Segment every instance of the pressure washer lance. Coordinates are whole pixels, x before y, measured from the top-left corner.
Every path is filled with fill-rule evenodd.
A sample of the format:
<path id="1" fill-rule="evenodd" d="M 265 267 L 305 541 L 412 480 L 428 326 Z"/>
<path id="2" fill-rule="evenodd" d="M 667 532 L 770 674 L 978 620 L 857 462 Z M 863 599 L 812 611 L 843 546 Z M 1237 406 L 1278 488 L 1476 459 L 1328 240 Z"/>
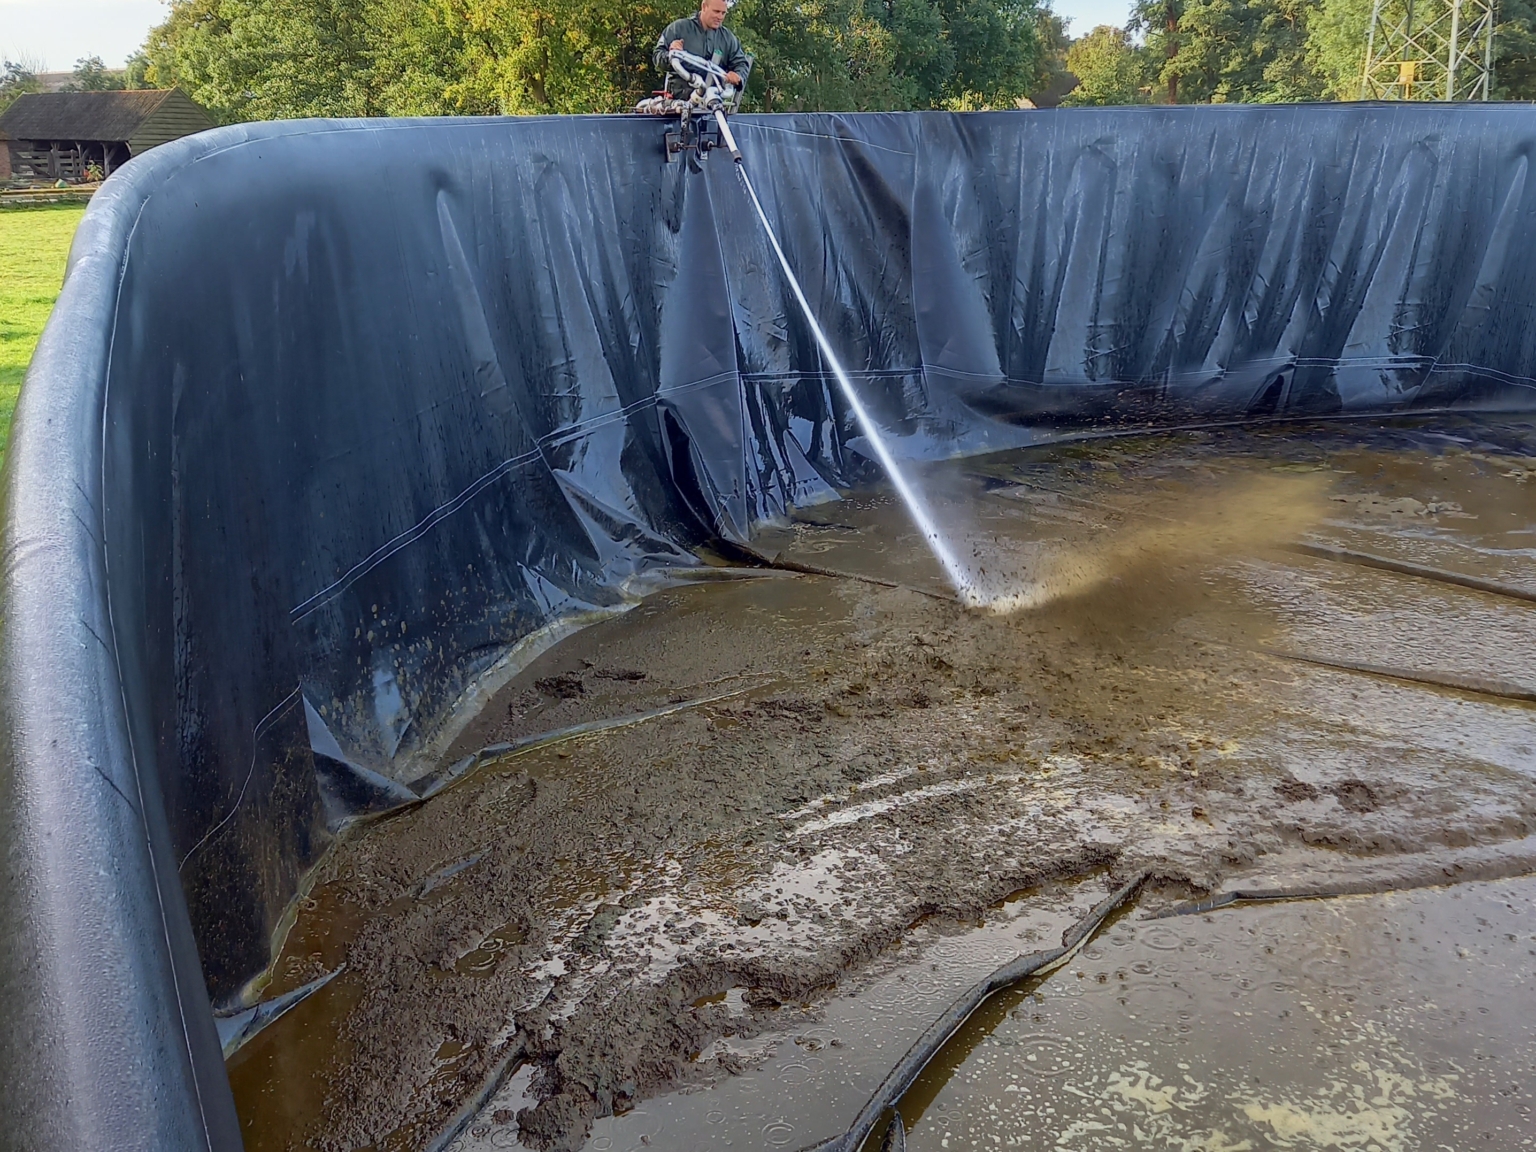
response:
<path id="1" fill-rule="evenodd" d="M 894 457 L 879 426 L 864 405 L 824 332 L 791 266 L 750 179 L 722 109 L 715 109 L 721 141 L 729 148 L 738 174 L 778 260 L 780 267 L 822 355 L 869 445 L 904 504 L 910 517 L 944 570 L 961 601 L 969 606 L 978 606 L 987 602 L 979 596 L 974 576 L 957 557 L 922 495 L 910 482 Z"/>
<path id="2" fill-rule="evenodd" d="M 714 113 L 720 133 L 722 141 L 727 148 L 733 160 L 739 165 L 743 165 L 743 157 L 735 141 L 730 129 L 723 109 L 716 108 Z M 751 185 L 746 176 L 744 167 L 738 169 L 747 187 L 751 191 Z M 756 194 L 752 191 L 752 200 L 756 203 Z M 758 209 L 760 216 L 762 212 L 760 204 Z M 766 227 L 766 217 L 762 218 Z"/>
<path id="3" fill-rule="evenodd" d="M 665 145 L 668 163 L 687 155 L 689 165 L 698 172 L 698 163 L 716 144 L 726 146 L 791 290 L 822 355 L 867 441 L 924 539 L 943 568 L 950 583 L 963 602 L 976 607 L 987 602 L 978 595 L 975 578 L 957 556 L 921 494 L 906 477 L 890 449 L 881 430 L 864 405 L 825 334 L 787 258 L 745 168 L 743 157 L 728 123 L 726 114 L 733 109 L 740 94 L 726 82 L 727 73 L 716 60 L 707 60 L 678 48 L 667 52 L 672 69 L 690 84 L 691 94 L 687 100 L 677 100 L 667 92 L 637 105 L 636 112 L 679 115 L 679 129 L 666 134 Z M 712 112 L 716 131 L 693 130 L 694 111 Z"/>

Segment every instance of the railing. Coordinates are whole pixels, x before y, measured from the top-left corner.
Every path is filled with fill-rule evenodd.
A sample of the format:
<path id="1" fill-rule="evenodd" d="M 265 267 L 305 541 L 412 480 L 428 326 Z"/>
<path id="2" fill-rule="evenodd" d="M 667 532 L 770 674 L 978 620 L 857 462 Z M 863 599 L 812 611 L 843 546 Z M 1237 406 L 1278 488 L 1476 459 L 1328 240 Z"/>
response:
<path id="1" fill-rule="evenodd" d="M 68 150 L 52 149 L 46 150 L 13 148 L 11 154 L 13 173 L 20 175 L 28 171 L 33 175 L 53 179 L 78 180 L 83 177 L 87 162 L 79 148 L 73 148 Z"/>

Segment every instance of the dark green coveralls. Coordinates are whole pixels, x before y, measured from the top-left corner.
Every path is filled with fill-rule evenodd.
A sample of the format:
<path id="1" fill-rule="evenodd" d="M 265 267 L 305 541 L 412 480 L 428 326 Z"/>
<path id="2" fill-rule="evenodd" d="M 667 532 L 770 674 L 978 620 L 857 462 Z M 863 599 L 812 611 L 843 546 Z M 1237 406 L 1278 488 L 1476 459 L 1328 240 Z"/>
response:
<path id="1" fill-rule="evenodd" d="M 718 51 L 718 64 L 728 72 L 733 71 L 741 76 L 744 89 L 752 61 L 744 52 L 738 39 L 732 31 L 724 26 L 712 31 L 705 29 L 700 23 L 696 13 L 676 20 L 669 24 L 660 36 L 653 54 L 656 67 L 665 72 L 671 72 L 667 54 L 672 41 L 682 40 L 685 50 L 707 60 L 715 60 Z"/>

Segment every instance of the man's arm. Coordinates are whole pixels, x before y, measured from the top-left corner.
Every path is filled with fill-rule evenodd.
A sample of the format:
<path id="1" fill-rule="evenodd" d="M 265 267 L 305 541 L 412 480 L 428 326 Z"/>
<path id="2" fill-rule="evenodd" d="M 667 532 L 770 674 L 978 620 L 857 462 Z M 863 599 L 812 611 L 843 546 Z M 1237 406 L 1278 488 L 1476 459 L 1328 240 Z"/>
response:
<path id="1" fill-rule="evenodd" d="M 659 37 L 653 52 L 653 62 L 655 67 L 662 72 L 668 72 L 670 67 L 667 54 L 672 43 L 682 38 L 682 31 L 679 27 L 681 20 L 675 20 L 665 28 Z"/>
<path id="2" fill-rule="evenodd" d="M 738 88 L 744 89 L 752 64 L 752 58 L 745 53 L 738 38 L 731 32 L 730 39 L 731 51 L 727 59 L 723 63 L 723 67 L 729 72 L 733 72 L 739 75 L 740 81 Z"/>

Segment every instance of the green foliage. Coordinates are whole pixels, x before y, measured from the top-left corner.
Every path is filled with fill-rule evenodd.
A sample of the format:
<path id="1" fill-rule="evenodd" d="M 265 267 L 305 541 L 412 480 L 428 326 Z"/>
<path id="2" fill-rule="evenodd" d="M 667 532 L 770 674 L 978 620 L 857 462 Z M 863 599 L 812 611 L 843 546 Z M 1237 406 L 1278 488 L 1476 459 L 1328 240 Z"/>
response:
<path id="1" fill-rule="evenodd" d="M 1060 24 L 1046 26 L 1052 15 L 1033 0 L 741 0 L 733 20 L 744 46 L 757 58 L 748 92 L 749 105 L 766 110 L 814 109 L 885 110 L 954 107 L 1012 106 L 1047 82 L 1051 70 L 1047 38 Z"/>
<path id="2" fill-rule="evenodd" d="M 1308 22 L 1316 7 L 1315 0 L 1138 0 L 1133 12 L 1133 26 L 1145 32 L 1147 50 L 1157 62 L 1157 81 L 1169 102 L 1287 102 L 1322 98 L 1325 90 L 1308 50 Z"/>
<path id="3" fill-rule="evenodd" d="M 1163 98 L 1170 103 L 1177 103 L 1180 74 L 1174 63 L 1180 44 L 1179 27 L 1184 5 L 1183 0 L 1134 0 L 1127 29 L 1132 33 L 1140 35 L 1156 83 L 1164 86 Z"/>
<path id="4" fill-rule="evenodd" d="M 674 13 L 652 0 L 631 3 L 579 4 L 566 0 L 511 3 L 506 0 L 386 0 L 373 6 L 387 13 L 373 55 L 381 105 L 393 113 L 582 113 L 625 109 L 659 85 L 650 57 L 655 39 Z"/>
<path id="5" fill-rule="evenodd" d="M 1039 87 L 1031 96 L 1031 100 L 1041 106 L 1055 106 L 1078 83 L 1067 67 L 1067 54 L 1073 41 L 1068 31 L 1068 21 L 1047 8 L 1041 8 L 1036 30 L 1040 47 L 1043 76 Z"/>
<path id="6" fill-rule="evenodd" d="M 1096 105 L 1121 105 L 1145 103 L 1153 80 L 1153 70 L 1146 55 L 1132 40 L 1128 32 L 1111 26 L 1101 25 L 1071 44 L 1066 56 L 1067 69 L 1078 79 L 1078 85 L 1063 99 L 1063 104 L 1075 106 Z"/>
<path id="7" fill-rule="evenodd" d="M 130 75 L 150 85 L 178 85 L 224 120 L 339 115 L 616 111 L 630 107 L 660 83 L 649 56 L 661 27 L 693 5 L 683 0 L 445 0 L 172 0 L 169 18 L 152 33 Z M 1011 103 L 1039 86 L 1050 70 L 1039 27 L 1047 16 L 1034 0 L 742 0 L 730 20 L 757 61 L 747 95 L 748 106 L 767 108 L 891 109 L 950 106 L 957 101 Z"/>
<path id="8" fill-rule="evenodd" d="M 77 60 L 70 83 L 64 87 L 65 91 L 81 92 L 122 90 L 125 86 L 123 72 L 108 70 L 99 55 Z"/>
<path id="9" fill-rule="evenodd" d="M 1026 0 L 1015 0 L 1011 3 L 990 3 L 986 0 L 940 0 L 944 3 L 948 38 L 956 53 L 956 68 L 948 89 L 951 100 L 977 95 L 993 106 L 1006 106 L 1034 91 L 1046 73 L 1037 27 L 1039 10 Z"/>
<path id="10" fill-rule="evenodd" d="M 124 88 L 130 90 L 140 90 L 152 87 L 147 76 L 149 64 L 148 58 L 141 50 L 132 54 L 128 59 L 122 75 Z"/>
<path id="11" fill-rule="evenodd" d="M 741 0 L 730 19 L 754 63 L 746 96 L 753 106 L 769 111 L 827 108 L 846 110 L 879 110 L 912 106 L 924 89 L 934 90 L 953 69 L 953 55 L 940 40 L 922 41 L 923 25 L 931 21 L 929 32 L 938 32 L 937 9 L 926 0 L 894 0 L 892 4 L 872 3 L 867 12 L 864 0 Z M 910 76 L 896 73 L 898 58 L 914 69 Z"/>
<path id="12" fill-rule="evenodd" d="M 20 95 L 41 90 L 36 73 L 24 64 L 6 59 L 0 62 L 0 112 L 4 111 Z"/>
<path id="13" fill-rule="evenodd" d="M 1495 64 L 1492 98 L 1510 100 L 1536 100 L 1536 6 L 1528 0 L 1501 0 L 1496 10 L 1497 20 L 1494 41 Z"/>
<path id="14" fill-rule="evenodd" d="M 21 208 L 0 208 L 0 267 L 7 271 L 0 278 L 0 454 L 2 456 L 24 374 L 62 283 L 70 243 L 84 211 L 84 205 L 51 205 Z"/>
<path id="15" fill-rule="evenodd" d="M 363 116 L 383 113 L 372 84 L 371 49 L 375 30 L 369 25 L 377 5 L 370 0 L 173 0 L 168 20 L 152 32 L 144 48 L 146 80 L 157 87 L 179 86 L 223 120 L 278 118 L 298 116 Z"/>
<path id="16" fill-rule="evenodd" d="M 1145 34 L 1146 48 L 1156 62 L 1160 98 L 1186 103 L 1213 101 L 1275 102 L 1324 99 L 1359 100 L 1373 0 L 1138 0 L 1131 25 Z M 1536 99 L 1536 4 L 1531 0 L 1501 0 L 1495 40 L 1494 99 Z M 1434 18 L 1437 0 L 1416 0 L 1420 20 Z M 1389 19 L 1401 17 L 1404 0 L 1389 0 L 1385 12 Z"/>
<path id="17" fill-rule="evenodd" d="M 688 0 L 194 0 L 171 0 L 170 12 L 122 77 L 127 86 L 180 86 L 224 120 L 315 116 L 616 111 L 626 109 L 659 84 L 649 56 L 660 28 L 692 6 Z M 1067 87 L 1065 26 L 1041 0 L 740 0 L 729 20 L 756 61 L 745 100 L 748 108 L 875 110 L 1002 107 Z M 1098 28 L 1071 46 L 1083 83 L 1069 104 L 1139 100 L 1267 102 L 1357 98 L 1371 0 L 1137 0 L 1128 30 L 1140 39 Z M 1536 0 L 1502 0 L 1495 96 L 1536 98 Z M 79 84 L 96 83 L 104 70 L 83 60 Z M 0 78 L 0 106 L 19 81 Z"/>
<path id="18" fill-rule="evenodd" d="M 1367 36 L 1374 0 L 1320 0 L 1310 20 L 1309 55 L 1329 98 L 1345 100 L 1360 99 Z M 1536 7 L 1528 0 L 1499 0 L 1494 41 L 1494 76 L 1491 97 L 1504 100 L 1536 100 Z M 1416 0 L 1416 20 L 1431 20 L 1446 10 L 1443 0 Z M 1391 0 L 1384 7 L 1384 17 L 1395 22 L 1404 16 L 1404 0 Z M 1423 94 L 1427 99 L 1438 98 L 1440 93 L 1426 90 Z"/>
<path id="19" fill-rule="evenodd" d="M 1374 0 L 1321 0 L 1309 21 L 1309 56 L 1329 98 L 1339 100 L 1358 100 L 1360 96 L 1367 35 Z"/>

